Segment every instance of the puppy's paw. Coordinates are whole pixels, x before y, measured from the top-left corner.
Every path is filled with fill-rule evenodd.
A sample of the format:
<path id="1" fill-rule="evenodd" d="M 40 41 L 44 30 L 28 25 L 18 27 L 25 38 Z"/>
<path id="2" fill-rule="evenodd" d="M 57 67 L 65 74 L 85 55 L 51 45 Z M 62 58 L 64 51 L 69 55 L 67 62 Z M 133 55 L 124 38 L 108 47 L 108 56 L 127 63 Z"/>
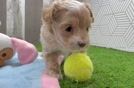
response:
<path id="1" fill-rule="evenodd" d="M 52 74 L 54 78 L 55 76 L 58 80 L 62 80 L 63 78 L 62 74 L 53 74 Z"/>
<path id="2" fill-rule="evenodd" d="M 62 80 L 63 79 L 63 75 L 61 74 L 59 74 L 57 75 L 59 80 Z"/>
<path id="3" fill-rule="evenodd" d="M 62 72 L 58 73 L 60 72 L 56 72 L 54 71 L 51 70 L 47 71 L 44 73 L 50 76 L 54 77 L 60 80 L 64 79 L 63 78 L 62 74 L 60 73 Z"/>

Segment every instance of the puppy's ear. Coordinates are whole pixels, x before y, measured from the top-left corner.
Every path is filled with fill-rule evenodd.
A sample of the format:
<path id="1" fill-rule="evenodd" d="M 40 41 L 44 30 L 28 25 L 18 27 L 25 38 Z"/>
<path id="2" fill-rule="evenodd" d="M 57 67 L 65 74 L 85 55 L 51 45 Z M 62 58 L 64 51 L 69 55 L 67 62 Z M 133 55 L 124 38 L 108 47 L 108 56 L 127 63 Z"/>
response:
<path id="1" fill-rule="evenodd" d="M 44 23 L 48 24 L 46 25 L 48 30 L 49 30 L 49 32 L 53 34 L 53 31 L 51 26 L 52 22 L 52 7 L 44 7 L 42 13 L 42 21 L 43 25 Z"/>
<path id="2" fill-rule="evenodd" d="M 52 7 L 44 7 L 42 13 L 43 11 L 42 16 L 42 21 L 47 23 L 50 24 L 52 19 L 51 16 L 52 18 Z"/>
<path id="3" fill-rule="evenodd" d="M 53 31 L 51 27 L 51 25 L 55 22 L 61 21 L 60 20 L 62 16 L 63 15 L 65 15 L 63 13 L 67 10 L 59 3 L 55 3 L 53 4 L 47 8 L 44 8 L 43 11 L 42 18 L 42 22 L 46 22 L 49 28 L 49 30 L 52 34 L 53 32 Z"/>
<path id="4" fill-rule="evenodd" d="M 94 17 L 89 5 L 85 3 L 86 9 L 87 7 L 90 13 L 91 20 L 92 24 L 94 21 Z"/>
<path id="5" fill-rule="evenodd" d="M 55 3 L 49 7 L 44 9 L 43 14 L 43 20 L 46 22 L 51 23 L 55 21 L 56 22 L 60 20 L 60 16 L 64 14 L 63 13 L 67 10 L 59 3 Z"/>

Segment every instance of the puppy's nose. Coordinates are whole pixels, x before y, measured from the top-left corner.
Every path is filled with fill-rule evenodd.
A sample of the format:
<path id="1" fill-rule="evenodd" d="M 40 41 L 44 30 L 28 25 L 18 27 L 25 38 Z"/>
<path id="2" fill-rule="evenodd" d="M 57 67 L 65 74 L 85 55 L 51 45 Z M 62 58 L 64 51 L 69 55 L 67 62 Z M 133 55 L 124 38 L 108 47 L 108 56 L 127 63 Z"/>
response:
<path id="1" fill-rule="evenodd" d="M 85 48 L 86 43 L 82 42 L 78 42 L 79 47 L 83 48 L 84 46 Z"/>

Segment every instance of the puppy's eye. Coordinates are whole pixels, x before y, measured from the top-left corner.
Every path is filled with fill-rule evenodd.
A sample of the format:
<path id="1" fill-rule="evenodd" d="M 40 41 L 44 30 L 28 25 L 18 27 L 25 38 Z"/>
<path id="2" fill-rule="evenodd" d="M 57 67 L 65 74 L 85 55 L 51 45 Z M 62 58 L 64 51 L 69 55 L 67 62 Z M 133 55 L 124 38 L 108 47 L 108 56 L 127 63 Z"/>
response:
<path id="1" fill-rule="evenodd" d="M 70 32 L 73 30 L 72 27 L 73 26 L 70 26 L 66 28 L 65 31 Z"/>
<path id="2" fill-rule="evenodd" d="M 8 54 L 4 53 L 3 52 L 2 57 L 6 57 L 7 55 Z"/>
<path id="3" fill-rule="evenodd" d="M 89 27 L 85 30 L 89 31 Z"/>

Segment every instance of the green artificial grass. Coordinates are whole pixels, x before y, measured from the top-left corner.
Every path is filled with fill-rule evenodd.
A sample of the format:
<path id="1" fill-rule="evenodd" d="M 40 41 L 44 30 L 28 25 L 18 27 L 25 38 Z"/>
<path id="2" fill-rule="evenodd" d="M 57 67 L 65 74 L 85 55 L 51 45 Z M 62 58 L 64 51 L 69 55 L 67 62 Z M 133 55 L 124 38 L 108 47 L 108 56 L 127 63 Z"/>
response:
<path id="1" fill-rule="evenodd" d="M 37 43 L 36 46 L 37 49 L 40 53 L 42 50 L 42 48 L 40 43 Z"/>
<path id="2" fill-rule="evenodd" d="M 94 66 L 94 70 L 93 75 L 91 79 L 85 82 L 77 82 L 67 78 L 67 77 L 64 76 L 64 79 L 60 81 L 61 88 L 134 88 L 134 53 L 130 53 L 116 50 L 112 49 L 103 48 L 92 46 L 87 50 L 88 54 L 90 57 L 92 61 Z"/>

